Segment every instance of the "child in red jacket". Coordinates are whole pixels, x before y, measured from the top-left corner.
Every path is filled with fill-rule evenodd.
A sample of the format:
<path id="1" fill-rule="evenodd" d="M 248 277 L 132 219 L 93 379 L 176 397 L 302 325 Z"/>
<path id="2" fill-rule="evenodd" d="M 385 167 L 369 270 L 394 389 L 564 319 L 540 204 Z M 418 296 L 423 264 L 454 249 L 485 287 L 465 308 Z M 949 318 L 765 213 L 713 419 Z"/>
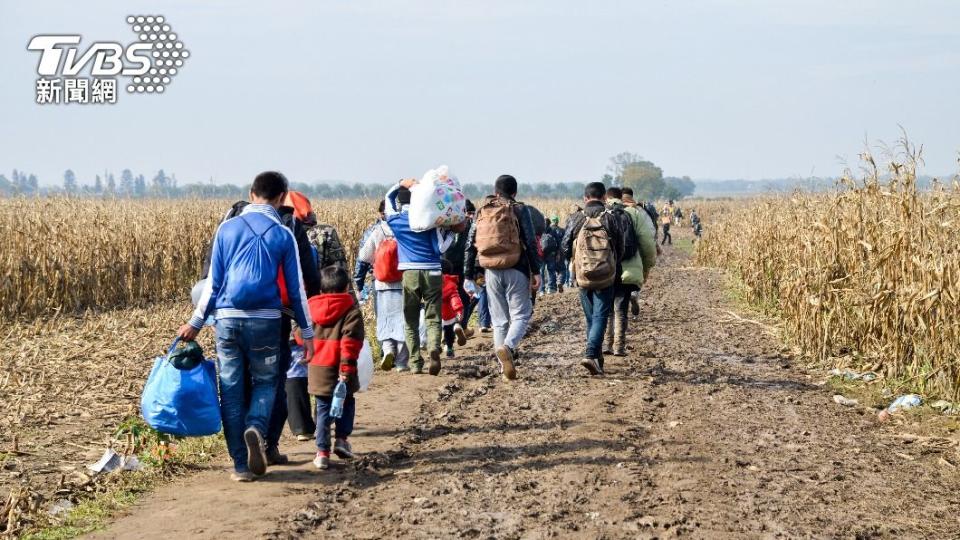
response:
<path id="1" fill-rule="evenodd" d="M 443 331 L 443 337 L 446 348 L 446 356 L 450 358 L 454 357 L 454 340 L 455 336 L 458 345 L 462 346 L 466 344 L 466 335 L 461 325 L 464 308 L 459 292 L 459 277 L 452 274 L 452 269 L 450 264 L 445 258 L 442 262 L 443 283 L 442 288 L 442 302 L 441 306 Z"/>
<path id="2" fill-rule="evenodd" d="M 308 390 L 316 399 L 316 442 L 318 450 L 313 464 L 319 469 L 328 469 L 331 449 L 330 438 L 330 425 L 335 423 L 336 437 L 333 452 L 342 459 L 350 459 L 354 457 L 348 438 L 354 427 L 355 405 L 354 393 L 359 390 L 357 363 L 364 340 L 364 327 L 362 315 L 354 296 L 348 292 L 349 278 L 345 270 L 337 266 L 327 266 L 321 273 L 321 294 L 310 298 L 308 302 L 311 318 L 314 324 L 315 352 L 308 365 Z M 339 381 L 344 381 L 349 389 L 344 402 L 342 416 L 336 419 L 329 417 L 334 390 Z"/>

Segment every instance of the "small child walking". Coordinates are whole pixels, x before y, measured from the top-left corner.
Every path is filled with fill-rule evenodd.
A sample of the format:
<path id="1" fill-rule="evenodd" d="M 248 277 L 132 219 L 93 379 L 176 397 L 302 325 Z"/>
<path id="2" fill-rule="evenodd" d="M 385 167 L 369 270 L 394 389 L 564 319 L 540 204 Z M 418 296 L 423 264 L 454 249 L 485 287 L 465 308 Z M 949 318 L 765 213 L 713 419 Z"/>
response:
<path id="1" fill-rule="evenodd" d="M 285 385 L 288 412 L 287 421 L 291 432 L 296 436 L 298 441 L 306 441 L 312 439 L 315 433 L 316 429 L 308 391 L 308 372 L 306 364 L 309 360 L 304 358 L 304 352 L 298 328 L 294 333 L 294 338 L 291 342 L 292 361 L 288 371 Z"/>
<path id="2" fill-rule="evenodd" d="M 345 270 L 337 266 L 328 266 L 321 271 L 321 294 L 310 298 L 308 302 L 311 318 L 314 324 L 315 352 L 308 365 L 308 383 L 309 393 L 316 398 L 316 442 L 318 450 L 313 463 L 317 469 L 328 469 L 331 447 L 331 424 L 335 425 L 335 440 L 332 450 L 340 459 L 352 459 L 354 455 L 348 439 L 354 429 L 355 405 L 354 395 L 359 389 L 357 363 L 364 339 L 364 327 L 362 315 L 354 296 L 348 292 L 349 277 Z M 334 390 L 339 381 L 344 381 L 348 389 L 341 417 L 335 419 L 330 416 Z"/>
<path id="3" fill-rule="evenodd" d="M 446 357 L 450 358 L 454 357 L 454 340 L 460 346 L 465 346 L 467 338 L 461 323 L 464 306 L 459 293 L 459 277 L 453 274 L 449 263 L 445 258 L 442 262 L 443 283 L 442 288 L 442 303 L 441 308 L 443 331 L 443 339 L 446 351 Z"/>

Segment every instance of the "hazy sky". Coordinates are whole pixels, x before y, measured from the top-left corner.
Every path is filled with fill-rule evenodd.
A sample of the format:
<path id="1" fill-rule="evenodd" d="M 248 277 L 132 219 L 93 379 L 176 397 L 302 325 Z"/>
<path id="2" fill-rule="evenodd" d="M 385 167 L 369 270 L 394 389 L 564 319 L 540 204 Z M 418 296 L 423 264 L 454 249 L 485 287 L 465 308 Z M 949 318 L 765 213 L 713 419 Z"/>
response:
<path id="1" fill-rule="evenodd" d="M 864 141 L 895 140 L 901 124 L 925 149 L 928 173 L 953 173 L 960 144 L 960 3 L 953 0 L 871 1 L 812 0 L 610 1 L 523 0 L 243 1 L 0 1 L 0 171 L 8 176 L 13 168 L 37 173 L 44 184 L 61 183 L 64 169 L 73 168 L 84 183 L 100 171 L 130 168 L 150 177 L 161 167 L 182 181 L 248 182 L 258 171 L 274 168 L 301 182 L 327 179 L 391 181 L 446 162 L 465 181 L 490 181 L 506 171 L 525 181 L 593 180 L 604 172 L 609 156 L 628 149 L 658 163 L 666 174 L 706 178 L 755 178 L 839 174 L 838 155 L 854 163 Z M 120 94 L 117 106 L 41 106 L 34 104 L 39 54 L 25 49 L 32 35 L 44 33 L 79 33 L 84 39 L 129 42 L 135 38 L 124 20 L 128 14 L 164 15 L 193 55 L 163 95 Z"/>

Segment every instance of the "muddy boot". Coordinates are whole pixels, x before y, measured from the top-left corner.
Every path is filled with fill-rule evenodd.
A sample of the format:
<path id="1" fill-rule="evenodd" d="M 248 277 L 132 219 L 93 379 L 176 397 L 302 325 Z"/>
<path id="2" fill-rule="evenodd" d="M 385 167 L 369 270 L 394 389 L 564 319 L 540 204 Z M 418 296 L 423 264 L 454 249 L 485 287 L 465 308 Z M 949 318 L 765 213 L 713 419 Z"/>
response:
<path id="1" fill-rule="evenodd" d="M 424 362 L 422 358 L 418 358 L 418 359 L 410 364 L 411 372 L 418 375 L 423 373 Z"/>
<path id="2" fill-rule="evenodd" d="M 501 367 L 502 377 L 506 380 L 512 380 L 516 379 L 516 372 L 514 362 L 515 358 L 514 353 L 511 349 L 505 346 L 501 346 L 496 350 L 495 355 Z"/>
<path id="3" fill-rule="evenodd" d="M 635 318 L 639 316 L 640 312 L 638 297 L 636 293 L 632 293 L 630 297 L 630 308 L 632 316 Z"/>
<path id="4" fill-rule="evenodd" d="M 428 371 L 430 375 L 434 376 L 438 375 L 441 369 L 440 351 L 430 351 L 430 360 L 429 367 Z"/>

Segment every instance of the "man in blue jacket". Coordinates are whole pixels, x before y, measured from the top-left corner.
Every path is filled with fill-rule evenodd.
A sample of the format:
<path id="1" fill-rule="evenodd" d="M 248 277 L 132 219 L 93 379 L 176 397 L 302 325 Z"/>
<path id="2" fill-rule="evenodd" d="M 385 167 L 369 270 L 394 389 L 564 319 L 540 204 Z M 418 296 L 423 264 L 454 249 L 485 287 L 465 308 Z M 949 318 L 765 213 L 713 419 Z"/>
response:
<path id="1" fill-rule="evenodd" d="M 187 341 L 194 340 L 208 316 L 215 313 L 222 416 L 226 443 L 234 465 L 233 480 L 250 481 L 266 472 L 267 462 L 264 440 L 277 390 L 280 348 L 282 304 L 277 275 L 282 271 L 293 312 L 304 339 L 305 358 L 313 357 L 313 336 L 296 240 L 290 229 L 284 227 L 277 211 L 288 191 L 287 179 L 279 172 L 264 172 L 256 177 L 250 192 L 250 204 L 237 216 L 224 221 L 219 227 L 214 238 L 209 277 L 190 321 L 179 329 L 178 336 Z M 250 396 L 246 390 L 247 380 L 250 384 Z"/>
<path id="2" fill-rule="evenodd" d="M 414 184 L 414 180 L 405 180 L 390 189 L 385 198 L 386 220 L 394 234 L 398 247 L 398 269 L 403 272 L 403 297 L 406 343 L 413 373 L 422 373 L 424 361 L 421 355 L 419 331 L 421 305 L 424 309 L 427 332 L 427 347 L 430 358 L 429 375 L 438 375 L 441 368 L 440 358 L 442 325 L 441 307 L 442 303 L 442 279 L 441 264 L 443 252 L 454 242 L 455 234 L 439 228 L 420 232 L 412 231 L 409 222 L 410 187 Z"/>

